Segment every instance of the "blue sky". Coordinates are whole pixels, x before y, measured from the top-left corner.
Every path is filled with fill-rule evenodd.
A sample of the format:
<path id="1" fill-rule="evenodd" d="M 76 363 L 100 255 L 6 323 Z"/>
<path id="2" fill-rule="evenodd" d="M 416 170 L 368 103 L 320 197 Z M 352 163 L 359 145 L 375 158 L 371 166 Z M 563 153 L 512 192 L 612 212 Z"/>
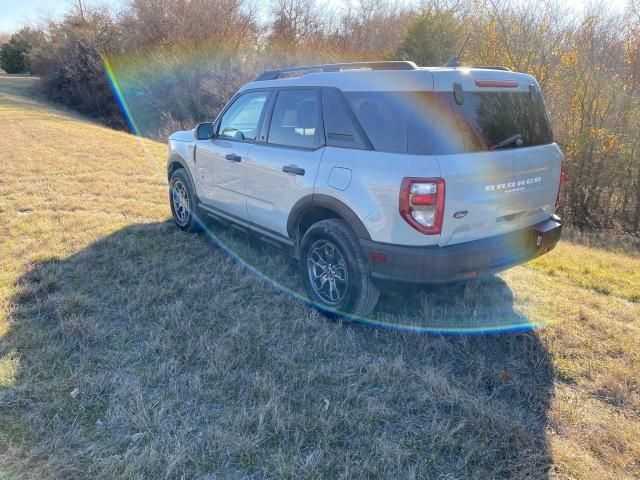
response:
<path id="1" fill-rule="evenodd" d="M 10 33 L 29 23 L 38 23 L 38 20 L 44 16 L 60 17 L 66 11 L 75 3 L 75 0 L 0 0 L 0 32 Z M 85 4 L 94 5 L 99 4 L 108 5 L 112 8 L 117 9 L 126 4 L 128 0 L 84 0 Z M 626 0 L 608 0 L 606 3 L 612 8 L 616 10 L 623 11 L 626 4 Z M 590 0 L 566 0 L 566 3 L 577 9 L 581 9 Z M 326 0 L 331 4 L 340 5 L 346 3 L 346 0 Z"/>
<path id="2" fill-rule="evenodd" d="M 70 9 L 75 2 L 74 0 L 0 0 L 0 32 L 12 32 L 24 25 L 31 23 L 37 23 L 42 15 L 47 16 L 59 17 L 65 12 Z M 106 1 L 84 0 L 84 4 L 95 5 L 99 4 L 112 6 L 118 8 L 126 4 L 128 0 L 114 0 Z"/>

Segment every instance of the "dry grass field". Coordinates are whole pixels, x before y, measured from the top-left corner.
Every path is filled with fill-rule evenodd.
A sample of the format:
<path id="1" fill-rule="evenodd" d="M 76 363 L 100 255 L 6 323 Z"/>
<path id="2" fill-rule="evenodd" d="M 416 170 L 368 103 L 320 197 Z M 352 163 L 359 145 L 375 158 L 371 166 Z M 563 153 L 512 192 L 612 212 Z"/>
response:
<path id="1" fill-rule="evenodd" d="M 67 479 L 94 478 L 284 479 L 410 478 L 628 479 L 640 477 L 640 255 L 562 242 L 550 255 L 492 278 L 461 285 L 384 296 L 370 324 L 331 320 L 306 307 L 293 293 L 299 289 L 294 267 L 281 252 L 211 223 L 211 235 L 180 233 L 169 220 L 164 166 L 166 146 L 96 125 L 38 100 L 30 90 L 34 79 L 3 76 L 0 85 L 0 478 Z M 494 330 L 538 326 L 528 331 L 467 335 L 420 334 L 415 328 L 474 329 L 487 326 Z"/>

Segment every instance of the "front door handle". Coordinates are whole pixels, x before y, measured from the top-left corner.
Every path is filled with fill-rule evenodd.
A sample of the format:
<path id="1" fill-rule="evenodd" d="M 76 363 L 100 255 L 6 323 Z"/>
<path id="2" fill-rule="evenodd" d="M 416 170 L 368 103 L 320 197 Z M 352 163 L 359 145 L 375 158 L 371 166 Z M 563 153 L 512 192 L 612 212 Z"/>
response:
<path id="1" fill-rule="evenodd" d="M 225 158 L 228 160 L 236 162 L 240 162 L 241 161 L 241 157 L 233 153 L 225 155 Z"/>
<path id="2" fill-rule="evenodd" d="M 290 173 L 303 176 L 305 175 L 305 169 L 298 167 L 294 165 L 286 165 L 288 166 L 283 166 L 282 171 L 288 173 Z"/>

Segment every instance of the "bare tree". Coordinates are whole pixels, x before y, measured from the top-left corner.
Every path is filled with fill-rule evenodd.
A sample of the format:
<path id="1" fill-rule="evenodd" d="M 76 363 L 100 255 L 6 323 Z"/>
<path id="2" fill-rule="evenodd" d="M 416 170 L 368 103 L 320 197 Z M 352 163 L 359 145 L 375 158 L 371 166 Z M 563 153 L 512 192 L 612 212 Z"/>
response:
<path id="1" fill-rule="evenodd" d="M 312 41 L 316 41 L 322 38 L 324 33 L 325 25 L 322 12 L 314 0 L 275 0 L 271 7 L 271 13 L 272 19 L 268 41 L 281 47 L 285 46 L 293 48 L 302 43 Z"/>
<path id="2" fill-rule="evenodd" d="M 416 15 L 416 11 L 403 4 L 396 2 L 387 2 L 383 0 L 359 0 L 354 7 L 351 4 L 332 27 L 331 36 L 332 44 L 346 56 L 363 59 L 386 58 L 392 57 L 403 36 L 406 27 Z"/>

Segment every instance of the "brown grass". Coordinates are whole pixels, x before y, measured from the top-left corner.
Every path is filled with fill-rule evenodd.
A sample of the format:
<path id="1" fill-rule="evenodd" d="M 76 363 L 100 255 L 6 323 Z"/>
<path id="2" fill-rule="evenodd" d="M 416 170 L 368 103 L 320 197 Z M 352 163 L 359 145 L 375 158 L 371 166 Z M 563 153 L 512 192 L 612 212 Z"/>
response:
<path id="1" fill-rule="evenodd" d="M 264 278 L 298 292 L 295 268 L 280 252 L 210 223 L 212 233 L 233 255 L 206 236 L 181 234 L 168 220 L 164 166 L 165 146 L 92 124 L 42 103 L 26 92 L 31 79 L 0 77 L 0 336 L 0 478 L 577 478 L 619 479 L 640 477 L 640 318 L 638 256 L 562 243 L 550 255 L 492 278 L 463 285 L 384 296 L 373 320 L 388 326 L 458 329 L 505 328 L 545 323 L 549 325 L 529 332 L 464 336 L 422 335 L 403 330 L 327 320 Z"/>

